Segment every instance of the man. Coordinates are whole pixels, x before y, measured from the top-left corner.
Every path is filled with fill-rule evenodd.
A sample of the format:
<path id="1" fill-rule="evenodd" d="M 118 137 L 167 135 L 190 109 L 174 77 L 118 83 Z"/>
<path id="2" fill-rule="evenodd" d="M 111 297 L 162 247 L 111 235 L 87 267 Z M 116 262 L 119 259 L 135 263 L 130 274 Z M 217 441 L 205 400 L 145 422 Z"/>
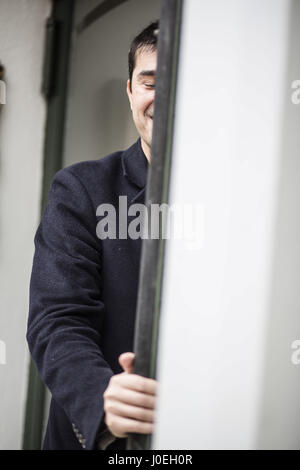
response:
<path id="1" fill-rule="evenodd" d="M 119 196 L 126 196 L 127 208 L 136 203 L 144 202 L 147 171 L 150 162 L 154 104 L 154 92 L 157 55 L 157 43 L 158 21 L 151 24 L 133 40 L 129 54 L 129 79 L 127 83 L 127 92 L 135 124 L 140 136 L 137 142 L 124 152 L 117 152 L 97 161 L 88 161 L 73 165 L 58 172 L 53 180 L 49 194 L 49 200 L 35 237 L 35 251 L 30 288 L 30 305 L 27 338 L 30 350 L 42 378 L 52 394 L 48 424 L 43 449 L 126 449 L 126 438 L 130 432 L 148 434 L 153 431 L 155 399 L 157 392 L 157 381 L 132 374 L 134 356 L 132 352 L 141 247 L 141 239 L 98 237 L 95 230 L 100 219 L 97 209 L 102 204 L 111 204 L 118 210 Z M 118 234 L 122 228 L 118 225 Z"/>

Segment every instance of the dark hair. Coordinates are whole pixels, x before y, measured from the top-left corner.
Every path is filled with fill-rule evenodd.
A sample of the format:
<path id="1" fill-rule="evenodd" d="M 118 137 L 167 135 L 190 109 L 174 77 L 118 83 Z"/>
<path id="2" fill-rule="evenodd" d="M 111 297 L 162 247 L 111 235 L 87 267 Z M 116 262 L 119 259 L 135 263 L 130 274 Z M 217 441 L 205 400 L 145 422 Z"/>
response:
<path id="1" fill-rule="evenodd" d="M 136 62 L 136 55 L 137 51 L 144 48 L 148 48 L 154 52 L 157 48 L 158 35 L 159 25 L 159 19 L 158 21 L 153 22 L 134 38 L 131 44 L 128 56 L 128 66 L 129 72 L 130 90 L 131 90 L 133 70 L 134 70 Z"/>

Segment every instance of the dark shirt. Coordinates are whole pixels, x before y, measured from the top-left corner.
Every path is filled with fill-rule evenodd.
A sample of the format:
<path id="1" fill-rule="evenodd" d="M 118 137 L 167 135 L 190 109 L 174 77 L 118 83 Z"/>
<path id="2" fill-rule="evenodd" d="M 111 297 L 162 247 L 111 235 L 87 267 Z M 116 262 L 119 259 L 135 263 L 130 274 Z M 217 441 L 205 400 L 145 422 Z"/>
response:
<path id="1" fill-rule="evenodd" d="M 82 162 L 61 170 L 54 177 L 49 194 L 49 201 L 35 236 L 35 252 L 30 287 L 30 304 L 27 335 L 30 352 L 37 366 L 42 379 L 51 392 L 52 398 L 43 449 L 98 449 L 99 434 L 105 429 L 104 423 L 103 394 L 113 374 L 123 372 L 117 360 L 121 353 L 133 350 L 134 329 L 141 247 L 141 239 L 110 239 L 100 240 L 96 234 L 96 227 L 101 217 L 96 215 L 97 207 L 106 202 L 114 206 L 118 215 L 118 196 L 127 196 L 128 206 L 144 202 L 148 163 L 139 140 L 126 151 L 117 152 L 99 160 Z M 125 448 L 127 439 L 117 439 L 109 448 Z M 133 217 L 128 217 L 129 224 Z"/>

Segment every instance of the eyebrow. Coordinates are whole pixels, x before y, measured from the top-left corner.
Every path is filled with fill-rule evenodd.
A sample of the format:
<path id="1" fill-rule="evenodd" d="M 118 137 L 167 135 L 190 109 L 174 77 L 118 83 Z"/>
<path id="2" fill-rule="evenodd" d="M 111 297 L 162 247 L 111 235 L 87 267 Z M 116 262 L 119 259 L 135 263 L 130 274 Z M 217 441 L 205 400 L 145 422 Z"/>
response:
<path id="1" fill-rule="evenodd" d="M 156 71 L 154 70 L 143 70 L 145 71 L 141 71 L 137 76 L 137 80 L 138 79 L 145 77 L 150 77 L 148 76 L 155 77 L 156 75 Z"/>

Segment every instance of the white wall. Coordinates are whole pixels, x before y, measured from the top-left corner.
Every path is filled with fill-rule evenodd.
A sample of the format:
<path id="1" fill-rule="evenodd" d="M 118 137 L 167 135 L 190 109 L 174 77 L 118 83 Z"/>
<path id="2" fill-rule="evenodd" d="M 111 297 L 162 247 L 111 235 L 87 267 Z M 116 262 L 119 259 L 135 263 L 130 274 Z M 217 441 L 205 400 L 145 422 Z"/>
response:
<path id="1" fill-rule="evenodd" d="M 276 223 L 274 231 L 273 262 L 268 328 L 266 340 L 266 356 L 264 372 L 264 393 L 261 405 L 261 411 L 260 432 L 258 436 L 258 446 L 266 448 L 300 449 L 300 356 L 299 351 L 300 329 L 300 251 L 299 247 L 300 233 L 300 130 L 300 103 L 296 104 L 291 99 L 292 90 L 291 85 L 294 81 L 300 79 L 300 56 L 299 52 L 300 38 L 300 0 L 294 0 L 289 2 L 289 15 L 286 66 L 285 70 L 284 105 L 282 120 L 280 158 L 280 173 L 277 197 L 278 201 L 276 208 Z M 296 339 L 298 343 L 298 352 L 290 346 Z M 295 360 L 291 361 L 292 352 Z"/>
<path id="2" fill-rule="evenodd" d="M 186 0 L 184 9 L 174 141 L 174 163 L 172 167 L 170 202 L 200 204 L 204 212 L 203 243 L 198 250 L 188 248 L 184 241 L 168 240 L 164 278 L 158 371 L 160 391 L 154 449 L 219 449 L 300 448 L 300 367 L 291 363 L 291 343 L 300 337 L 300 185 L 299 145 L 300 108 L 291 104 L 292 81 L 300 78 L 299 47 L 300 14 L 299 3 L 286 0 Z"/>
<path id="3" fill-rule="evenodd" d="M 50 0 L 0 0 L 0 60 L 6 68 L 5 78 L 7 91 L 6 102 L 0 111 L 0 287 L 1 291 L 0 302 L 0 340 L 6 343 L 6 365 L 0 365 L 0 449 L 20 449 L 22 440 L 23 422 L 26 393 L 29 356 L 25 336 L 28 308 L 28 292 L 33 253 L 33 238 L 39 221 L 43 146 L 45 115 L 45 103 L 40 93 L 41 83 L 41 71 L 44 49 L 44 24 L 50 9 Z"/>

